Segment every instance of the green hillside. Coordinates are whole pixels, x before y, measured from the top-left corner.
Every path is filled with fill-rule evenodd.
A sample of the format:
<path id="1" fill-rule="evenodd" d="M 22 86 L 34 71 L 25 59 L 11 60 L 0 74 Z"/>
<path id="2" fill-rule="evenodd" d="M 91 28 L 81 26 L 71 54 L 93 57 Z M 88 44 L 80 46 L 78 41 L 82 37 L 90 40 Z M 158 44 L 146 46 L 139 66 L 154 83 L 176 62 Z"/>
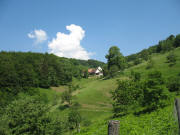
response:
<path id="1" fill-rule="evenodd" d="M 89 62 L 85 61 L 70 59 L 60 58 L 53 55 L 46 54 L 20 53 L 13 53 L 1 52 L 1 61 L 0 70 L 3 76 L 0 77 L 1 81 L 0 94 L 2 98 L 0 100 L 1 105 L 0 114 L 0 134 L 5 135 L 13 134 L 18 135 L 22 133 L 36 134 L 41 135 L 47 134 L 82 135 L 107 135 L 107 125 L 108 121 L 114 119 L 120 121 L 120 131 L 121 135 L 174 135 L 178 134 L 178 126 L 174 111 L 174 98 L 180 96 L 179 88 L 180 68 L 180 49 L 179 47 L 163 52 L 148 54 L 148 59 L 138 58 L 141 62 L 136 62 L 132 59 L 126 62 L 126 58 L 119 52 L 118 48 L 114 46 L 112 52 L 117 52 L 114 60 L 119 63 L 116 65 L 110 61 L 105 65 L 101 62 L 90 60 Z M 99 64 L 102 64 L 104 73 L 109 72 L 106 76 L 102 77 L 91 76 L 88 78 L 83 71 L 91 67 L 95 67 Z M 118 98 L 114 96 L 116 90 L 123 100 L 119 99 L 120 104 L 116 104 Z M 112 60 L 111 54 L 105 56 Z M 37 58 L 32 61 L 31 57 Z M 148 87 L 149 84 L 155 87 Z M 78 134 L 79 126 L 81 130 Z M 20 72 L 19 68 L 24 70 Z M 169 85 L 172 81 L 174 84 Z M 17 58 L 16 62 L 13 58 Z M 123 88 L 123 92 L 119 90 Z M 153 91 L 153 88 L 158 89 Z"/>
<path id="2" fill-rule="evenodd" d="M 154 64 L 153 68 L 149 69 L 146 69 L 148 62 L 146 61 L 140 64 L 125 70 L 123 74 L 121 74 L 116 77 L 112 79 L 103 80 L 102 78 L 98 78 L 82 79 L 80 81 L 76 79 L 73 80 L 73 84 L 80 86 L 77 90 L 73 92 L 75 102 L 77 101 L 80 105 L 80 112 L 82 116 L 85 120 L 82 124 L 81 134 L 80 132 L 78 135 L 89 135 L 93 134 L 102 135 L 107 135 L 107 122 L 112 119 L 113 114 L 112 109 L 112 104 L 111 91 L 117 88 L 117 79 L 123 79 L 128 78 L 132 70 L 138 72 L 142 73 L 142 78 L 146 78 L 148 73 L 154 70 L 160 71 L 165 79 L 168 80 L 168 78 L 179 75 L 180 71 L 180 48 L 176 48 L 178 49 L 172 50 L 177 57 L 177 61 L 175 65 L 171 67 L 168 65 L 166 58 L 171 52 L 160 54 L 153 54 L 152 57 Z M 174 118 L 173 110 L 174 104 L 174 98 L 176 95 L 175 93 L 171 93 L 171 98 L 169 106 L 155 111 L 154 112 L 137 115 L 130 114 L 126 116 L 119 118 L 115 118 L 120 121 L 120 131 L 122 135 L 140 135 L 138 134 L 151 135 L 160 134 L 175 135 L 177 132 L 177 124 Z M 59 113 L 66 115 L 68 114 L 69 109 L 67 108 L 63 110 L 59 110 L 58 105 L 54 112 Z M 62 87 L 57 87 L 56 92 L 57 94 L 61 93 Z M 88 123 L 88 126 L 85 124 Z"/>
<path id="3" fill-rule="evenodd" d="M 139 116 L 132 115 L 132 114 L 121 118 L 117 118 L 115 119 L 120 120 L 120 133 L 123 135 L 137 135 L 141 134 L 148 135 L 161 134 L 165 134 L 172 135 L 177 134 L 177 131 L 178 125 L 174 123 L 174 116 L 173 112 L 174 102 L 173 97 L 176 95 L 172 94 L 172 98 L 171 103 L 168 107 L 158 110 L 149 114 L 143 114 Z M 125 70 L 125 76 L 129 75 L 131 70 L 137 71 L 142 73 L 143 77 L 147 77 L 148 71 L 156 69 L 162 72 L 163 76 L 167 79 L 170 77 L 177 76 L 180 72 L 180 48 L 178 48 L 173 51 L 177 56 L 177 62 L 173 67 L 169 67 L 167 62 L 166 64 L 166 57 L 170 52 L 163 54 L 154 54 L 152 55 L 152 59 L 155 63 L 153 68 L 149 70 L 146 69 L 147 63 L 148 62 L 144 62 L 138 65 Z M 104 102 L 109 101 L 110 103 L 111 99 L 110 97 L 108 101 L 108 97 L 105 93 L 112 89 L 116 88 L 116 79 L 120 79 L 123 77 L 121 76 L 120 76 L 115 79 L 112 79 L 104 81 L 97 80 L 96 82 L 97 84 L 92 86 L 96 87 L 95 88 L 91 88 L 92 92 L 89 92 L 90 90 L 89 89 L 94 82 L 88 83 L 87 88 L 82 90 L 87 90 L 90 95 L 94 94 L 93 99 L 95 107 L 96 106 L 103 111 L 102 107 L 97 104 L 101 101 L 98 100 L 100 100 Z M 103 120 L 93 123 L 90 127 L 86 128 L 83 128 L 82 133 L 79 134 L 86 135 L 96 134 L 101 135 L 106 135 L 107 133 L 107 121 L 111 119 L 111 106 L 107 107 L 109 110 L 109 116 L 107 116 L 105 120 L 101 119 Z M 88 101 L 92 98 L 90 97 L 88 98 L 86 94 L 82 94 L 86 91 L 83 91 L 78 97 L 82 99 L 78 101 L 83 101 L 83 95 L 85 97 L 87 101 L 83 102 L 89 102 L 87 103 L 93 104 L 92 100 Z M 96 95 L 103 95 L 103 99 L 102 97 L 96 97 Z M 93 90 L 97 87 L 98 89 L 95 91 Z M 167 129 L 171 129 L 169 130 L 167 132 Z M 101 94 L 98 92 L 102 92 Z"/>

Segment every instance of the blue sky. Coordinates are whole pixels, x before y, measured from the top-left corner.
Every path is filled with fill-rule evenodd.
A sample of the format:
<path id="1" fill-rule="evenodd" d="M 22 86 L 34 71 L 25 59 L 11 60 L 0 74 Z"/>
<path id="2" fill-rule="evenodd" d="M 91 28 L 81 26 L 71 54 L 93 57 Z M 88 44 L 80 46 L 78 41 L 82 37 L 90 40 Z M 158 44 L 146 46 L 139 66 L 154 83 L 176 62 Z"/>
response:
<path id="1" fill-rule="evenodd" d="M 49 52 L 69 57 L 78 56 L 76 58 L 89 58 L 106 61 L 105 56 L 112 45 L 117 45 L 125 56 L 139 51 L 152 45 L 157 44 L 159 40 L 163 40 L 171 34 L 175 35 L 180 34 L 180 0 L 0 0 L 0 50 L 11 51 L 21 51 L 44 52 Z M 47 35 L 39 43 L 34 30 L 38 31 L 42 30 Z M 74 43 L 75 47 L 69 51 L 61 51 L 66 47 L 70 47 Z M 70 30 L 66 30 L 69 25 Z M 59 36 L 57 38 L 57 32 L 59 32 Z M 31 37 L 27 35 L 31 33 Z M 60 52 L 56 52 L 58 48 Z M 78 55 L 79 52 L 83 55 Z"/>

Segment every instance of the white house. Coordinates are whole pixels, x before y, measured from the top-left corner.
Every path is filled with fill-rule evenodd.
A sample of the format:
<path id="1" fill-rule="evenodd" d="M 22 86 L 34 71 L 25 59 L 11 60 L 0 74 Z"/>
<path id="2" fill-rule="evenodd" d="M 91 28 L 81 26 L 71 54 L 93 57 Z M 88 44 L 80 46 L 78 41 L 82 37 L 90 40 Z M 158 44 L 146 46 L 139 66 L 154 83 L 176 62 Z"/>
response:
<path id="1" fill-rule="evenodd" d="M 103 71 L 101 67 L 99 67 L 95 69 L 93 68 L 88 69 L 88 72 L 90 75 L 103 76 Z"/>
<path id="2" fill-rule="evenodd" d="M 103 76 L 103 71 L 101 67 L 98 67 L 95 72 L 96 75 L 99 76 Z"/>

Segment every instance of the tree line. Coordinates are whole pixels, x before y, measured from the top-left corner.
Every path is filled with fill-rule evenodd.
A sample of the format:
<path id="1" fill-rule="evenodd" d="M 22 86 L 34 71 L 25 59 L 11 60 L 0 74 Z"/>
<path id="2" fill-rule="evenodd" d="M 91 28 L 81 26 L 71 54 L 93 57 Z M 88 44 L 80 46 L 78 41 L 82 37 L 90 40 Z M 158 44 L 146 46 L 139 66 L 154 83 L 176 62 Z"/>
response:
<path id="1" fill-rule="evenodd" d="M 96 67 L 105 63 L 94 60 L 83 61 L 83 60 L 70 59 L 61 57 L 58 57 L 52 54 L 44 53 L 46 54 L 27 52 L 28 53 L 20 52 L 8 52 L 2 51 L 0 54 L 0 93 L 1 101 L 0 103 L 1 105 L 8 101 L 20 92 L 25 92 L 29 90 L 29 88 L 41 87 L 42 88 L 48 88 L 52 86 L 65 85 L 66 85 L 71 82 L 73 77 L 80 79 L 84 77 L 85 78 L 89 77 L 88 76 L 88 72 L 87 71 L 89 67 Z"/>
<path id="2" fill-rule="evenodd" d="M 144 49 L 138 53 L 129 55 L 130 56 L 126 56 L 126 61 L 129 62 L 127 66 L 130 67 L 134 65 L 136 65 L 142 62 L 143 60 L 148 61 L 150 59 L 150 55 L 154 53 L 163 53 L 173 50 L 175 48 L 180 47 L 180 34 L 179 34 L 175 36 L 173 35 L 171 35 L 164 40 L 160 41 L 159 42 L 157 45 L 152 46 L 147 49 Z M 131 62 L 133 63 L 130 63 Z"/>

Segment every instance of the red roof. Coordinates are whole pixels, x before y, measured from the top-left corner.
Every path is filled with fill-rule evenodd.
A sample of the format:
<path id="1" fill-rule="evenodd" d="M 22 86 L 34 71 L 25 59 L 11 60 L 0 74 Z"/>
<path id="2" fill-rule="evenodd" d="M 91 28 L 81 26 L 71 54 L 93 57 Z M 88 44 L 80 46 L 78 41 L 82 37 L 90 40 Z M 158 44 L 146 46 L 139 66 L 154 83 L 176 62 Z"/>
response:
<path id="1" fill-rule="evenodd" d="M 88 68 L 88 73 L 95 73 L 96 69 L 90 68 L 89 70 Z"/>

